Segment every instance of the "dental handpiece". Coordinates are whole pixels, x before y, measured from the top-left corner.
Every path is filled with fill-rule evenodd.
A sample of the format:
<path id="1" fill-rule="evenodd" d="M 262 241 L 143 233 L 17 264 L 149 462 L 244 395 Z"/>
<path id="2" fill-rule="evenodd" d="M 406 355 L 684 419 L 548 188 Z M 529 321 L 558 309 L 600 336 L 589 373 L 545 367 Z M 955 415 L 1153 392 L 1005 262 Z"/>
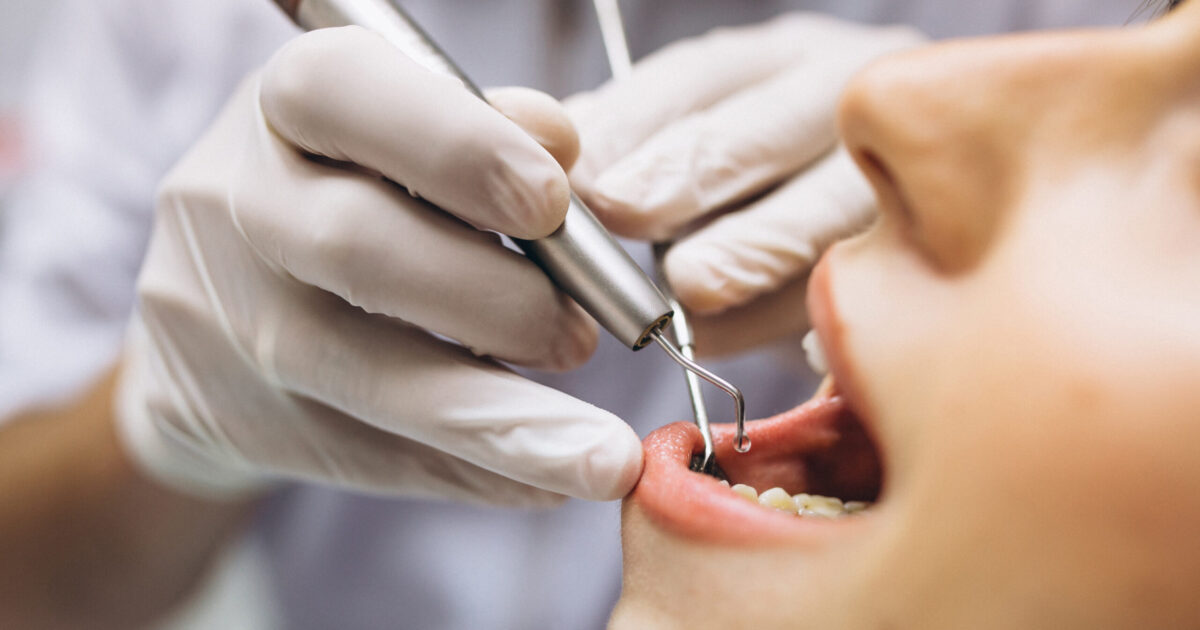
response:
<path id="1" fill-rule="evenodd" d="M 735 400 L 739 447 L 744 435 L 744 400 L 740 390 L 716 376 L 679 352 L 663 335 L 663 330 L 672 321 L 673 309 L 658 288 L 599 222 L 573 192 L 564 223 L 549 236 L 534 240 L 513 239 L 517 246 L 604 328 L 625 345 L 636 351 L 654 341 L 683 367 L 730 394 Z M 431 71 L 456 77 L 475 95 L 486 102 L 482 92 L 395 0 L 275 0 L 276 4 L 300 27 L 307 30 L 354 25 L 362 26 L 381 35 L 413 60 Z"/>

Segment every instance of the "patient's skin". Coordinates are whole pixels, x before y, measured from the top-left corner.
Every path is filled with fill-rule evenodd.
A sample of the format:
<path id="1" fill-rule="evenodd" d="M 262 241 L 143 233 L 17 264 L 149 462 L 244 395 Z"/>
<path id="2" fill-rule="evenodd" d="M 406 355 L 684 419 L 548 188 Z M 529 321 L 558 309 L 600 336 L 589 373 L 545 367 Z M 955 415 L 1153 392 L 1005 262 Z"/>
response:
<path id="1" fill-rule="evenodd" d="M 1200 173 L 1200 2 L 1193 2 L 1147 27 L 997 38 L 940 45 L 878 62 L 849 87 L 840 114 L 845 141 L 876 186 L 884 217 L 867 234 L 831 249 L 813 275 L 809 308 L 843 396 L 813 405 L 847 404 L 860 415 L 882 454 L 883 495 L 868 514 L 819 523 L 724 500 L 729 493 L 714 481 L 685 472 L 687 447 L 699 448 L 698 433 L 681 424 L 648 438 L 646 472 L 624 509 L 625 581 L 613 628 L 1200 628 Z M 727 431 L 720 459 L 735 480 L 752 475 L 761 491 L 776 481 L 792 493 L 831 482 L 810 473 L 800 455 L 790 469 L 775 452 L 758 462 L 730 452 Z M 750 428 L 755 448 L 819 452 L 817 434 L 833 426 L 812 408 Z"/>

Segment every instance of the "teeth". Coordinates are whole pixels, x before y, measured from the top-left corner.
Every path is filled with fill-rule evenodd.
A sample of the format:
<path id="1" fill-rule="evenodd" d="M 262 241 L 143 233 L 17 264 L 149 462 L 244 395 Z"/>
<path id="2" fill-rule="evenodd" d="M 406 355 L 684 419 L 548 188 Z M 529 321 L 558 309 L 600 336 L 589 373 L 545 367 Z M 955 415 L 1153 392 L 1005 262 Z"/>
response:
<path id="1" fill-rule="evenodd" d="M 754 502 L 758 502 L 758 494 L 756 489 L 750 486 L 743 484 L 736 484 L 731 487 L 731 490 L 736 494 L 749 501 Z"/>
<path id="2" fill-rule="evenodd" d="M 779 487 L 774 487 L 764 492 L 758 496 L 758 501 L 760 505 L 788 512 L 795 512 L 795 503 L 791 495 L 786 491 Z"/>
<path id="3" fill-rule="evenodd" d="M 795 495 L 794 500 L 797 511 L 803 512 L 808 511 L 824 516 L 833 517 L 846 512 L 842 501 L 836 498 L 817 495 L 802 494 Z"/>
<path id="4" fill-rule="evenodd" d="M 759 494 L 754 487 L 743 484 L 735 484 L 730 487 L 732 492 L 750 502 L 759 504 L 763 507 L 792 513 L 802 517 L 817 518 L 836 518 L 860 513 L 868 509 L 872 504 L 862 501 L 854 501 L 844 502 L 839 498 L 803 493 L 790 496 L 784 488 L 774 487 Z"/>
<path id="5" fill-rule="evenodd" d="M 822 375 L 827 374 L 829 370 L 825 354 L 815 330 L 810 330 L 803 339 L 802 343 L 802 347 L 805 351 L 808 364 L 815 373 Z"/>
<path id="6" fill-rule="evenodd" d="M 855 513 L 860 512 L 868 508 L 871 504 L 861 501 L 852 501 L 844 503 L 844 508 L 847 513 Z"/>

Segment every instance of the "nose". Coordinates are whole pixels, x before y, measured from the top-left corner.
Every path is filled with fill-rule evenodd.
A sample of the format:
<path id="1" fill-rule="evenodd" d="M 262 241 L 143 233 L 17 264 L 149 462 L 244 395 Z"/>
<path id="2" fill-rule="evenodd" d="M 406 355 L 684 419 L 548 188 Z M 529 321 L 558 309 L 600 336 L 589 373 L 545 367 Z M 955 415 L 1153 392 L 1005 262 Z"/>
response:
<path id="1" fill-rule="evenodd" d="M 1037 90 L 1017 60 L 1004 51 L 1012 45 L 983 41 L 940 44 L 882 59 L 861 72 L 847 87 L 840 106 L 839 123 L 845 144 L 875 188 L 884 224 L 898 228 L 931 264 L 942 270 L 957 271 L 971 267 L 983 256 L 1000 225 L 1002 211 L 1015 191 L 1020 171 L 1020 154 L 1029 129 L 1021 119 L 1030 114 L 1031 90 Z"/>

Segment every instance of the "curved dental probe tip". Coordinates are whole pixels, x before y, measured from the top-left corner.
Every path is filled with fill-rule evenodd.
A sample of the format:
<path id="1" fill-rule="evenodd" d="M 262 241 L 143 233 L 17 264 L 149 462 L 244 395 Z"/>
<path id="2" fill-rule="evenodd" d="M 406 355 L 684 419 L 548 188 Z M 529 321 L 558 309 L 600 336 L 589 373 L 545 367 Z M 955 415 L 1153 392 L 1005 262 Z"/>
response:
<path id="1" fill-rule="evenodd" d="M 674 314 L 671 324 L 670 336 L 678 348 L 672 346 L 665 332 L 660 327 L 653 330 L 652 335 L 671 357 L 683 367 L 695 423 L 702 434 L 704 451 L 694 457 L 690 467 L 695 472 L 701 472 L 720 479 L 728 479 L 715 460 L 714 448 L 707 410 L 700 381 L 701 376 L 734 396 L 737 407 L 737 426 L 738 434 L 734 449 L 743 453 L 749 450 L 749 442 L 744 433 L 744 398 L 737 388 L 696 364 L 694 360 L 695 338 L 686 310 L 676 297 L 665 271 L 664 259 L 672 243 L 658 242 L 653 245 L 654 262 L 662 293 Z"/>
<path id="2" fill-rule="evenodd" d="M 685 378 L 695 423 L 702 435 L 704 451 L 694 456 L 689 467 L 694 472 L 704 473 L 719 479 L 728 479 L 716 462 L 707 409 L 699 377 L 685 367 L 683 371 Z M 675 315 L 672 321 L 671 335 L 681 355 L 690 360 L 694 360 L 694 343 L 689 325 L 682 306 L 670 295 L 670 286 L 663 286 L 664 294 Z M 656 262 L 661 261 L 661 256 L 656 256 Z M 656 255 L 660 248 L 656 246 Z"/>
<path id="3" fill-rule="evenodd" d="M 661 329 L 651 331 L 650 336 L 667 352 L 670 357 L 690 373 L 694 374 L 726 392 L 734 399 L 736 427 L 735 450 L 740 453 L 744 453 L 750 450 L 750 440 L 745 434 L 745 402 L 743 394 L 737 387 L 698 364 L 686 356 L 666 339 Z M 701 429 L 705 442 L 705 462 L 703 468 L 708 469 L 708 461 L 712 460 L 712 443 L 711 432 L 707 426 L 707 417 Z"/>

